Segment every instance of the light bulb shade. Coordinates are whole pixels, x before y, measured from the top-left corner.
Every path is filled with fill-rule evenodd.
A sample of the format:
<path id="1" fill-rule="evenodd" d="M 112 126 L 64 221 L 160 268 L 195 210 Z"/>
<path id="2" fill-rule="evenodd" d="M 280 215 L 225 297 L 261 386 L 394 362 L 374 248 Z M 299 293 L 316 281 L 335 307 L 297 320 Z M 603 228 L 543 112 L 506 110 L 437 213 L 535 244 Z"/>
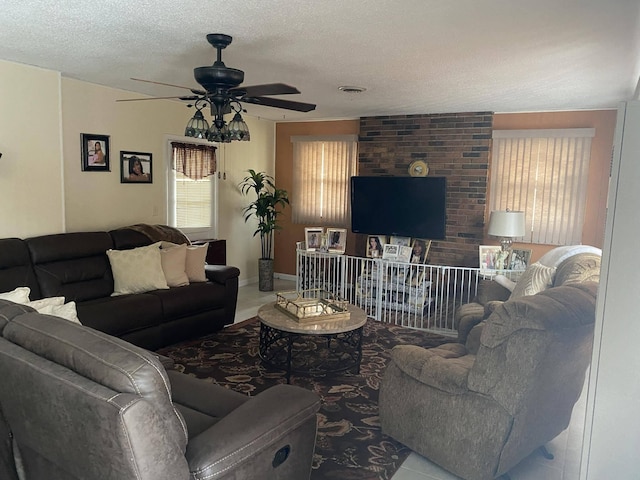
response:
<path id="1" fill-rule="evenodd" d="M 241 117 L 240 113 L 236 113 L 231 121 L 228 126 L 230 140 L 246 141 L 250 141 L 250 136 L 248 127 L 245 121 Z"/>
<path id="2" fill-rule="evenodd" d="M 525 234 L 525 216 L 524 212 L 518 211 L 491 211 L 488 231 L 488 235 L 500 237 L 523 237 Z"/>
<path id="3" fill-rule="evenodd" d="M 194 115 L 189 121 L 185 129 L 185 136 L 189 137 L 200 138 L 202 139 L 207 138 L 209 127 L 208 123 L 202 114 L 201 110 L 197 110 Z"/>
<path id="4" fill-rule="evenodd" d="M 221 143 L 230 143 L 231 139 L 228 128 L 227 124 L 223 122 L 222 127 L 218 128 L 214 122 L 210 127 L 206 137 L 209 141 Z"/>

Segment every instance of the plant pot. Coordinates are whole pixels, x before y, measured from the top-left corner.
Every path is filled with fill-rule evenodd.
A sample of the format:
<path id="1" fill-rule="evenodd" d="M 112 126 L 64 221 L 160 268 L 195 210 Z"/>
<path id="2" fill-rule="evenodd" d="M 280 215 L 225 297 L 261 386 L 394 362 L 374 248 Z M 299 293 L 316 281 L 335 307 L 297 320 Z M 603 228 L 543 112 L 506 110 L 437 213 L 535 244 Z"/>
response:
<path id="1" fill-rule="evenodd" d="M 259 259 L 259 291 L 273 291 L 274 287 L 273 288 L 274 274 L 273 265 L 274 259 Z"/>

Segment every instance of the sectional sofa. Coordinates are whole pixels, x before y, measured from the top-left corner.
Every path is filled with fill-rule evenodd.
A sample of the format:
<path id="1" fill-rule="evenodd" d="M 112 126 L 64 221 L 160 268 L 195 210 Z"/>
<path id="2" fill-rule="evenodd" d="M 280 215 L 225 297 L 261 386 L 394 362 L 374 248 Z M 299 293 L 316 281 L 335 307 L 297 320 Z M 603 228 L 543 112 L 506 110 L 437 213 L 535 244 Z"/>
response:
<path id="1" fill-rule="evenodd" d="M 232 266 L 204 265 L 203 281 L 191 282 L 187 285 L 114 296 L 114 277 L 107 251 L 121 251 L 148 246 L 159 240 L 180 241 L 182 235 L 170 229 L 142 229 L 132 226 L 115 230 L 56 234 L 23 239 L 13 238 L 0 239 L 0 292 L 7 292 L 18 287 L 30 287 L 30 300 L 63 296 L 66 302 L 75 302 L 78 318 L 82 324 L 151 350 L 216 331 L 233 322 L 236 308 L 239 270 Z"/>

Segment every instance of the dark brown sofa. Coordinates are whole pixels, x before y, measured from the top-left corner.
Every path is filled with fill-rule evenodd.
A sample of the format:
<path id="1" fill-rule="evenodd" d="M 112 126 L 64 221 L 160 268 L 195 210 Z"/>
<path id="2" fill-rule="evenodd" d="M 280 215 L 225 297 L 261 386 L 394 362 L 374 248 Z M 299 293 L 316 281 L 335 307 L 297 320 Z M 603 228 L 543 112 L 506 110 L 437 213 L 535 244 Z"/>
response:
<path id="1" fill-rule="evenodd" d="M 67 302 L 75 301 L 79 320 L 85 325 L 151 350 L 216 331 L 233 322 L 236 308 L 239 270 L 232 266 L 206 265 L 207 282 L 143 293 L 113 296 L 114 282 L 109 260 L 105 252 L 109 249 L 123 250 L 151 244 L 155 240 L 133 228 L 125 228 L 110 231 L 55 234 L 24 239 L 14 238 L 0 239 L 0 293 L 22 286 L 31 287 L 30 300 L 63 295 Z"/>

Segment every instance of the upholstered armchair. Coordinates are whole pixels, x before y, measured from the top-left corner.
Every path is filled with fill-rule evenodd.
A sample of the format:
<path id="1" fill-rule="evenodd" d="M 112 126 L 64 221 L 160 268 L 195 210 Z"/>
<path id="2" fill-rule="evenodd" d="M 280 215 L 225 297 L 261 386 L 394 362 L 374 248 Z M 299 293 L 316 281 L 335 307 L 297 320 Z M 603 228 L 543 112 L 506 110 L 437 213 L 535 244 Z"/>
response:
<path id="1" fill-rule="evenodd" d="M 163 367 L 166 360 L 122 340 L 58 317 L 39 314 L 29 307 L 0 300 L 0 423 L 0 478 L 10 480 L 142 480 L 257 479 L 300 480 L 310 476 L 316 433 L 316 414 L 320 399 L 312 392 L 291 385 L 279 385 L 249 397 Z"/>
<path id="2" fill-rule="evenodd" d="M 382 431 L 428 459 L 466 480 L 486 480 L 500 477 L 535 450 L 554 438 L 568 427 L 573 407 L 582 391 L 591 355 L 595 314 L 597 283 L 588 282 L 551 288 L 538 294 L 500 303 L 485 322 L 477 346 L 454 343 L 430 349 L 407 345 L 394 347 L 381 384 L 379 402 Z"/>
<path id="3" fill-rule="evenodd" d="M 590 246 L 577 245 L 558 247 L 545 254 L 538 262 L 529 266 L 515 286 L 505 278 L 501 283 L 499 275 L 496 280 L 482 279 L 478 281 L 477 294 L 471 302 L 458 307 L 455 312 L 454 320 L 458 333 L 458 342 L 464 344 L 473 328 L 488 317 L 498 305 L 511 298 L 534 294 L 547 288 L 578 282 L 599 281 L 601 258 L 601 250 Z"/>

